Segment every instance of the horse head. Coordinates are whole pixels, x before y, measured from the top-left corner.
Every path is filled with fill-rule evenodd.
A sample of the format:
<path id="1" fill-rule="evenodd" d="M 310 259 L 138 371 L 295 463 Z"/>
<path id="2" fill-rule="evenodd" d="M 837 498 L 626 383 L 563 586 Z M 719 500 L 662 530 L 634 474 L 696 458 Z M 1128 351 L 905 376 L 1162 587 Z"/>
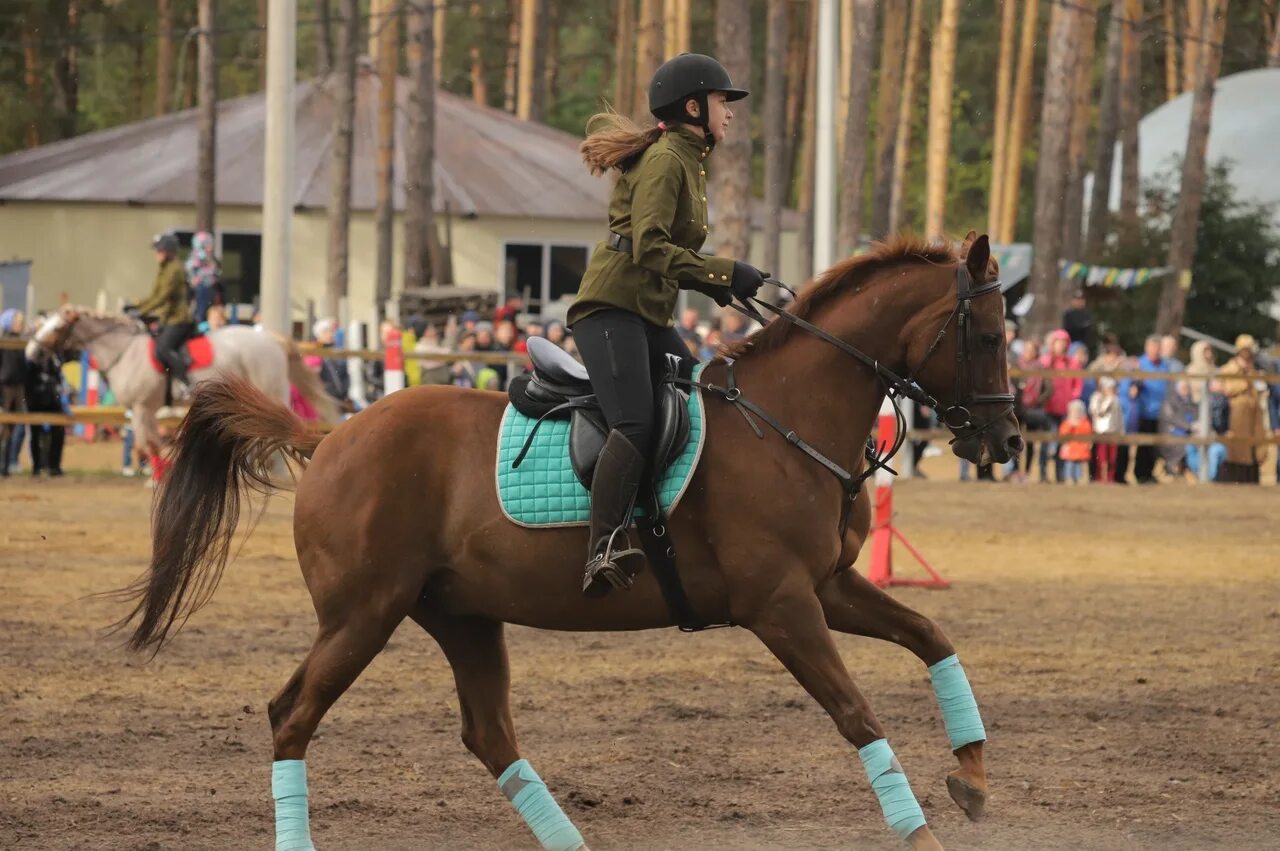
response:
<path id="1" fill-rule="evenodd" d="M 920 323 L 908 346 L 906 364 L 916 382 L 938 401 L 938 416 L 954 436 L 951 444 L 955 455 L 975 463 L 1006 462 L 1021 452 L 1024 444 L 1014 412 L 1014 399 L 1009 378 L 1004 330 L 1005 308 L 1000 286 L 998 262 L 991 255 L 988 237 L 970 230 L 956 255 L 953 276 L 941 297 L 923 314 L 930 320 Z"/>

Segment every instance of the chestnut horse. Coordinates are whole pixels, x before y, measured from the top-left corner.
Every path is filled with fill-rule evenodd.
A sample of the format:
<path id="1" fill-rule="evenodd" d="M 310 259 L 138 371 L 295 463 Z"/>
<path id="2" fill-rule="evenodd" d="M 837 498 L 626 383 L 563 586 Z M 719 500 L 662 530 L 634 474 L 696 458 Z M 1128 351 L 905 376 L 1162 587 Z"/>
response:
<path id="1" fill-rule="evenodd" d="M 319 722 L 408 616 L 438 642 L 453 670 L 461 709 L 463 742 L 493 776 L 547 850 L 586 847 L 580 835 L 519 751 L 509 705 L 505 622 L 552 630 L 641 630 L 673 626 L 673 618 L 650 569 L 628 590 L 594 601 L 579 594 L 585 529 L 526 529 L 509 522 L 500 511 L 493 473 L 505 395 L 450 387 L 419 387 L 384 398 L 322 438 L 280 404 L 230 376 L 201 383 L 175 442 L 171 472 L 156 497 L 151 566 L 126 593 L 136 601 L 131 647 L 156 651 L 213 592 L 226 563 L 244 489 L 269 489 L 269 463 L 282 450 L 304 465 L 294 508 L 295 545 L 319 623 L 314 645 L 271 704 L 278 849 L 310 849 L 304 755 Z M 734 623 L 754 633 L 831 716 L 840 734 L 856 747 L 889 825 L 916 848 L 939 848 L 875 715 L 846 670 L 830 630 L 878 638 L 904 646 L 928 666 L 959 767 L 946 778 L 951 797 L 973 818 L 981 814 L 986 794 L 982 723 L 954 648 L 937 624 L 878 590 L 852 567 L 868 535 L 871 509 L 864 488 L 846 517 L 846 490 L 830 471 L 771 430 L 759 438 L 733 405 L 708 393 L 705 415 L 709 437 L 691 485 L 669 520 L 689 601 L 702 619 Z M 797 429 L 809 446 L 846 470 L 863 470 L 864 450 L 885 393 L 884 373 L 907 374 L 949 411 L 954 453 L 973 462 L 1009 460 L 1023 446 L 1008 393 L 1001 298 L 986 238 L 970 236 L 959 250 L 902 238 L 830 269 L 797 298 L 791 314 L 811 327 L 777 319 L 734 351 L 734 377 L 744 399 Z M 702 380 L 725 387 L 729 365 L 721 358 L 707 366 Z"/>

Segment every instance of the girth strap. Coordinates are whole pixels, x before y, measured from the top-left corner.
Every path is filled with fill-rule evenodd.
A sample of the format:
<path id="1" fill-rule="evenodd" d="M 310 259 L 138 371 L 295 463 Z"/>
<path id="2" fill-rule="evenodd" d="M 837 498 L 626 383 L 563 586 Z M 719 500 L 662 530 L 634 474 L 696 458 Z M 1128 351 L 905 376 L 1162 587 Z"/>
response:
<path id="1" fill-rule="evenodd" d="M 656 492 L 650 486 L 645 493 L 645 516 L 636 518 L 636 526 L 641 546 L 653 571 L 663 597 L 679 629 L 684 632 L 694 632 L 717 628 L 735 626 L 732 622 L 714 623 L 702 619 L 695 613 L 686 593 L 677 568 L 675 547 L 671 539 L 666 516 L 662 511 Z"/>

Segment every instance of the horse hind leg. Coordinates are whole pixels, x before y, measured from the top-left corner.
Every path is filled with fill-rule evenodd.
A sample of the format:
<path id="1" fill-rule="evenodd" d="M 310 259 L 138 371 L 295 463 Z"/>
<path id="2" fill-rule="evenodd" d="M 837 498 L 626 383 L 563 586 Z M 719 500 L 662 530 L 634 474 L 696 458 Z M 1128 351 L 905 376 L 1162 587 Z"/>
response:
<path id="1" fill-rule="evenodd" d="M 313 851 L 309 828 L 308 793 L 304 758 L 309 743 L 324 715 L 382 649 L 405 614 L 405 608 L 380 610 L 368 605 L 342 612 L 340 623 L 322 621 L 310 651 L 278 695 L 269 702 L 268 715 L 272 727 L 274 759 L 272 777 L 273 796 L 276 806 L 276 851 Z"/>
<path id="2" fill-rule="evenodd" d="M 509 703 L 510 673 L 502 623 L 481 618 L 448 616 L 432 611 L 426 603 L 420 603 L 410 616 L 437 641 L 452 669 L 458 694 L 464 744 L 497 780 L 499 787 L 547 851 L 574 851 L 587 848 L 580 833 L 564 813 L 528 761 L 520 758 Z"/>
<path id="3" fill-rule="evenodd" d="M 988 789 L 983 750 L 986 735 L 971 688 L 950 641 L 934 621 L 894 599 L 853 569 L 847 569 L 837 574 L 818 590 L 828 627 L 837 631 L 889 641 L 909 650 L 928 667 L 935 696 L 942 710 L 944 723 L 959 767 L 948 774 L 946 783 L 950 796 L 972 821 L 984 814 Z"/>

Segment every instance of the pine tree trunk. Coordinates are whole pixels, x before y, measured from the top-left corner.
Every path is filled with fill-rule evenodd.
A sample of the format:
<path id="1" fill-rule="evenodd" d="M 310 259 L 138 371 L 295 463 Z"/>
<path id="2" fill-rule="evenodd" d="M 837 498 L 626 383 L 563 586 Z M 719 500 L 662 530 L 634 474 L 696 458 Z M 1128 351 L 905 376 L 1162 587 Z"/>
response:
<path id="1" fill-rule="evenodd" d="M 45 110 L 39 54 L 39 42 L 37 32 L 29 22 L 24 22 L 21 35 L 23 52 L 24 70 L 24 82 L 26 90 L 26 97 L 30 113 L 24 136 L 24 142 L 27 148 L 34 148 L 41 144 L 40 118 Z"/>
<path id="2" fill-rule="evenodd" d="M 1103 247 L 1109 228 L 1110 213 L 1109 208 L 1119 121 L 1119 96 L 1123 30 L 1123 0 L 1114 0 L 1108 27 L 1108 44 L 1100 100 L 1098 126 L 1094 163 L 1094 177 L 1090 199 L 1088 224 L 1085 245 L 1085 256 L 1095 261 Z"/>
<path id="3" fill-rule="evenodd" d="M 870 233 L 874 239 L 885 239 L 889 233 L 889 222 L 892 193 L 892 180 L 896 138 L 898 106 L 901 96 L 903 69 L 902 57 L 905 44 L 907 21 L 906 9 L 897 4 L 886 4 L 884 14 L 884 29 L 880 57 L 880 77 L 876 99 L 875 156 Z"/>
<path id="4" fill-rule="evenodd" d="M 1178 65 L 1178 48 L 1176 18 L 1174 4 L 1175 0 L 1163 0 L 1163 43 L 1165 66 L 1166 101 L 1172 100 L 1177 97 L 1180 92 Z"/>
<path id="5" fill-rule="evenodd" d="M 1200 68 L 1201 34 L 1207 29 L 1202 25 L 1205 18 L 1205 3 L 1212 0 L 1186 0 L 1186 4 L 1183 35 L 1183 92 L 1193 91 L 1196 87 Z"/>
<path id="6" fill-rule="evenodd" d="M 333 52 L 332 30 L 329 0 L 316 0 L 317 16 L 316 72 L 317 76 L 324 77 L 329 73 L 333 66 Z"/>
<path id="7" fill-rule="evenodd" d="M 630 115 L 634 112 L 635 64 L 634 46 L 636 37 L 635 0 L 616 0 L 615 11 L 615 80 L 613 108 L 621 115 Z"/>
<path id="8" fill-rule="evenodd" d="M 424 5 L 420 8 L 409 7 L 409 31 L 416 63 L 410 68 L 413 84 L 408 106 L 408 135 L 406 149 L 404 233 L 404 283 L 406 288 L 429 286 L 434 278 L 432 263 L 435 253 L 431 242 L 436 229 L 433 204 L 433 176 L 435 120 L 435 11 Z"/>
<path id="9" fill-rule="evenodd" d="M 265 91 L 266 85 L 267 22 L 268 18 L 268 0 L 256 0 L 256 43 L 257 53 L 255 61 L 258 84 L 258 91 Z"/>
<path id="10" fill-rule="evenodd" d="M 788 0 L 768 0 L 767 11 L 765 111 L 764 118 L 764 142 L 765 154 L 764 199 L 766 214 L 764 229 L 764 268 L 780 275 L 781 215 L 785 200 L 790 194 L 786 163 L 787 147 L 785 135 L 786 126 L 786 65 L 788 58 Z"/>
<path id="11" fill-rule="evenodd" d="M 680 0 L 662 0 L 662 49 L 663 59 L 670 59 L 680 52 Z"/>
<path id="12" fill-rule="evenodd" d="M 809 28 L 810 6 L 815 4 L 814 0 L 787 3 L 789 40 L 786 72 L 787 98 L 784 125 L 784 135 L 786 171 L 784 181 L 790 189 L 783 206 L 792 203 L 798 183 L 799 163 L 805 135 L 802 124 L 802 111 L 805 107 L 807 86 L 807 73 L 809 50 Z"/>
<path id="13" fill-rule="evenodd" d="M 217 85 L 216 42 L 217 23 L 214 0 L 198 0 L 198 24 L 200 32 L 198 43 L 199 108 L 196 207 L 196 229 L 210 233 L 214 231 L 216 200 L 216 141 L 218 89 Z"/>
<path id="14" fill-rule="evenodd" d="M 752 150 L 750 108 L 748 99 L 734 102 L 731 108 L 735 114 L 731 132 L 726 140 L 716 145 L 714 157 L 708 169 L 712 185 L 715 214 L 714 230 L 716 254 L 733 259 L 748 259 L 751 240 L 751 186 L 750 181 Z M 733 80 L 746 82 L 750 79 L 751 48 L 751 20 L 748 0 L 716 0 L 716 40 L 718 57 Z"/>
<path id="15" fill-rule="evenodd" d="M 542 76 L 543 118 L 559 97 L 560 43 L 560 30 L 561 6 L 559 0 L 547 0 L 547 12 L 544 26 L 543 47 L 542 51 L 544 70 Z"/>
<path id="16" fill-rule="evenodd" d="M 509 5 L 510 13 L 504 82 L 503 107 L 506 111 L 514 113 L 517 107 L 517 83 L 521 37 L 521 20 L 522 0 L 510 0 Z"/>
<path id="17" fill-rule="evenodd" d="M 926 203 L 925 234 L 930 238 L 940 238 L 944 236 L 947 185 L 952 125 L 951 115 L 957 42 L 958 0 L 943 0 L 938 28 L 933 40 L 930 61 L 930 83 L 926 175 Z"/>
<path id="18" fill-rule="evenodd" d="M 800 128 L 801 138 L 798 171 L 797 209 L 801 217 L 801 227 L 798 250 L 802 275 L 806 281 L 812 278 L 814 259 L 814 185 L 816 142 L 816 97 L 819 7 L 819 0 L 809 0 L 806 28 L 806 56 L 803 110 L 796 126 Z"/>
<path id="19" fill-rule="evenodd" d="M 434 75 L 435 85 L 441 87 L 445 84 L 444 75 L 445 42 L 449 4 L 445 2 L 439 2 L 435 3 L 433 25 Z"/>
<path id="20" fill-rule="evenodd" d="M 541 0 L 519 0 L 520 4 L 518 95 L 517 108 L 517 116 L 525 120 L 542 120 L 539 111 L 540 103 L 536 93 L 540 86 L 540 81 L 537 74 L 537 60 L 539 23 Z"/>
<path id="21" fill-rule="evenodd" d="M 848 110 L 852 72 L 854 33 L 854 0 L 836 0 L 840 3 L 839 16 L 840 35 L 839 40 L 840 47 L 839 58 L 839 79 L 836 120 L 837 136 L 837 163 L 843 163 L 845 136 L 844 130 L 847 126 Z"/>
<path id="22" fill-rule="evenodd" d="M 1002 222 L 998 241 L 1006 244 L 1014 242 L 1019 212 L 1023 153 L 1026 136 L 1029 130 L 1031 94 L 1035 74 L 1034 59 L 1038 17 L 1038 3 L 1034 0 L 1025 0 L 1024 10 L 1008 143 L 1006 154 L 1005 173 L 1002 184 L 1003 196 L 1001 203 Z"/>
<path id="23" fill-rule="evenodd" d="M 471 66 L 470 74 L 472 99 L 478 104 L 487 105 L 489 100 L 485 65 L 481 39 L 477 37 L 471 44 L 469 51 Z M 475 21 L 483 22 L 483 7 L 479 0 L 472 0 L 469 12 L 471 18 Z"/>
<path id="24" fill-rule="evenodd" d="M 1267 54 L 1267 67 L 1271 68 L 1280 67 L 1280 10 L 1277 10 L 1273 24 L 1273 30 Z"/>
<path id="25" fill-rule="evenodd" d="M 164 115 L 171 110 L 174 71 L 174 51 L 173 30 L 174 26 L 173 7 L 173 0 L 158 0 L 156 22 L 156 74 L 155 97 L 155 115 Z"/>
<path id="26" fill-rule="evenodd" d="M 854 37 L 848 109 L 846 120 L 842 183 L 840 243 L 847 254 L 852 254 L 861 243 L 863 232 L 864 187 L 866 166 L 871 86 L 875 50 L 876 0 L 854 0 L 852 8 Z"/>
<path id="27" fill-rule="evenodd" d="M 1028 292 L 1035 296 L 1029 331 L 1032 339 L 1057 326 L 1061 312 L 1061 281 L 1058 265 L 1061 254 L 1062 216 L 1074 90 L 1073 57 L 1076 52 L 1080 13 L 1076 8 L 1056 4 L 1052 7 L 1045 75 L 1045 89 L 1042 107 L 1040 140 L 1035 197 L 1034 246 L 1033 262 Z"/>
<path id="28" fill-rule="evenodd" d="M 1087 157 L 1087 140 L 1091 114 L 1093 71 L 1097 20 L 1095 0 L 1080 0 L 1080 13 L 1078 42 L 1078 54 L 1075 59 L 1071 132 L 1068 160 L 1070 168 L 1063 212 L 1064 219 L 1061 255 L 1071 260 L 1079 259 L 1084 227 L 1083 218 L 1083 199 Z"/>
<path id="29" fill-rule="evenodd" d="M 69 138 L 77 134 L 78 113 L 79 71 L 78 41 L 79 37 L 79 0 L 68 0 L 66 17 L 68 44 L 64 47 L 62 56 L 58 65 L 58 78 L 62 96 L 62 114 L 60 121 L 60 138 Z"/>
<path id="30" fill-rule="evenodd" d="M 633 97 L 633 112 L 638 119 L 644 121 L 648 115 L 648 89 L 651 78 L 663 60 L 664 38 L 662 26 L 663 22 L 663 0 L 638 0 L 637 32 L 635 60 L 636 66 L 634 82 L 635 90 Z"/>
<path id="31" fill-rule="evenodd" d="M 690 6 L 691 0 L 677 0 L 678 24 L 677 54 L 690 52 L 691 30 L 691 10 Z"/>
<path id="32" fill-rule="evenodd" d="M 1138 210 L 1140 190 L 1138 125 L 1141 115 L 1140 95 L 1141 73 L 1140 63 L 1142 10 L 1142 0 L 1124 0 L 1125 21 L 1122 42 L 1121 81 L 1119 104 L 1121 155 L 1121 190 L 1119 224 L 1120 244 L 1129 245 L 1139 238 Z"/>
<path id="33" fill-rule="evenodd" d="M 1009 137 L 1015 34 L 1017 19 L 1017 0 L 1001 0 L 1001 19 L 1000 42 L 997 71 L 997 83 L 994 132 L 988 218 L 988 232 L 994 240 L 1002 236 L 1002 221 L 1003 184 L 1007 167 L 1006 163 Z"/>
<path id="34" fill-rule="evenodd" d="M 1186 155 L 1183 160 L 1180 189 L 1171 229 L 1167 265 L 1173 270 L 1164 280 L 1157 320 L 1157 329 L 1160 333 L 1176 335 L 1182 327 L 1185 308 L 1186 289 L 1182 283 L 1190 284 L 1189 275 L 1194 263 L 1197 246 L 1197 234 L 1206 176 L 1206 152 L 1211 123 L 1214 92 L 1222 55 L 1220 46 L 1225 35 L 1228 0 L 1207 0 L 1202 18 L 1201 36 L 1204 40 L 1198 55 L 1201 63 L 1194 92 Z"/>
<path id="35" fill-rule="evenodd" d="M 179 53 L 179 60 L 184 66 L 178 74 L 178 79 L 181 83 L 181 109 L 186 110 L 194 108 L 197 103 L 197 92 L 199 79 L 198 46 L 195 42 L 189 42 L 184 38 Z"/>
<path id="36" fill-rule="evenodd" d="M 376 308 L 380 317 L 391 296 L 394 242 L 394 168 L 396 89 L 399 54 L 399 21 L 397 0 L 381 0 L 379 5 L 380 17 L 376 18 L 379 35 L 377 64 L 378 74 L 378 148 L 377 153 L 375 226 L 376 234 Z"/>
<path id="37" fill-rule="evenodd" d="M 922 49 L 924 8 L 922 0 L 912 0 L 908 31 L 902 90 L 897 123 L 888 233 L 895 233 L 901 228 L 904 212 L 905 187 L 907 177 L 913 112 L 916 99 L 916 84 Z"/>
<path id="38" fill-rule="evenodd" d="M 328 208 L 328 263 L 323 311 L 325 316 L 338 317 L 340 300 L 348 293 L 348 265 L 352 178 L 353 135 L 357 57 L 360 44 L 360 0 L 339 0 L 339 26 L 334 87 L 335 105 L 335 125 L 330 174 L 330 196 Z"/>

